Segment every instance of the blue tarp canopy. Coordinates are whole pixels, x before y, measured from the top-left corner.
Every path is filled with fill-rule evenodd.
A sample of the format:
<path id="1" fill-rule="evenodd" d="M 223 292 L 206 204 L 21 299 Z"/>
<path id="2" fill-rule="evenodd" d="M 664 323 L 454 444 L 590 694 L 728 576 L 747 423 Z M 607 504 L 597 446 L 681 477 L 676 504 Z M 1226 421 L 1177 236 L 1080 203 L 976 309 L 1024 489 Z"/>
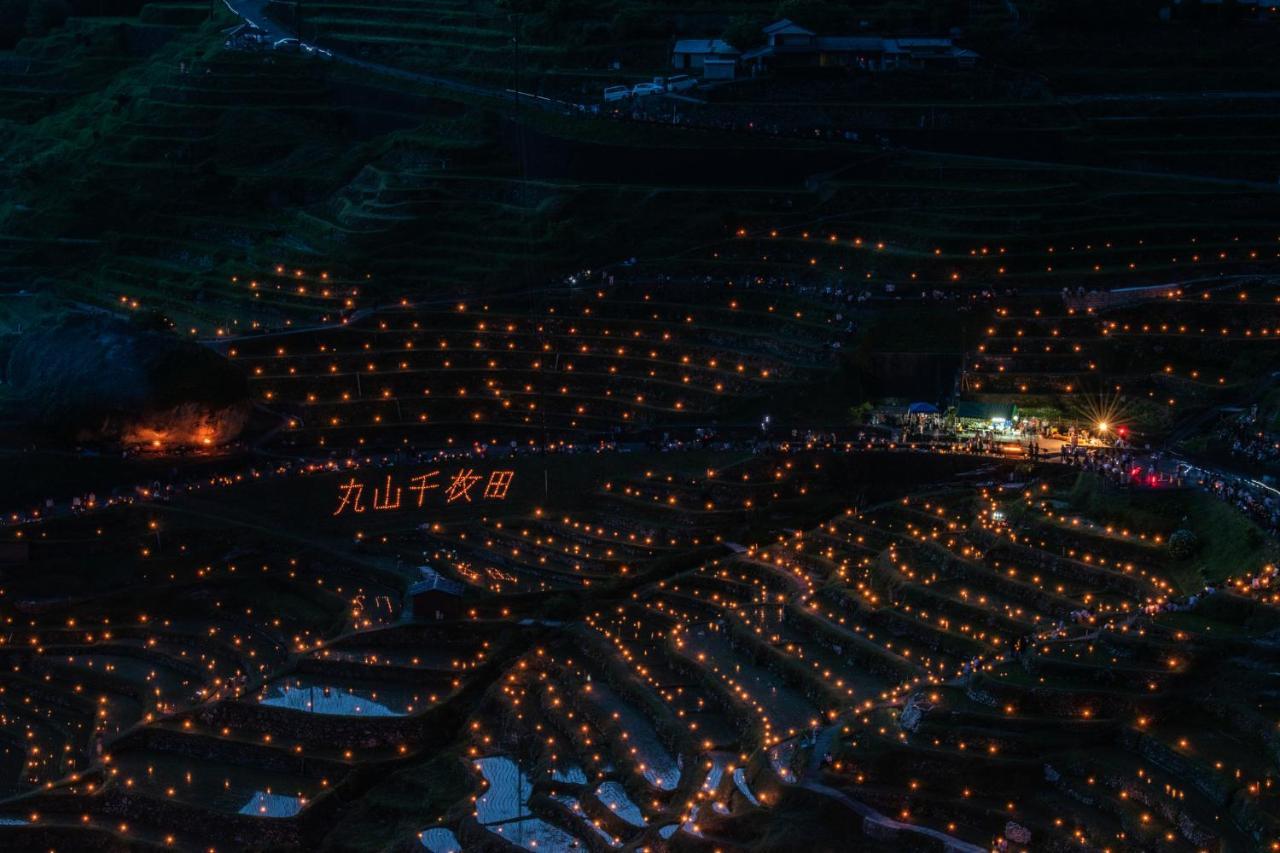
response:
<path id="1" fill-rule="evenodd" d="M 933 405 L 926 402 L 917 402 L 910 404 L 908 410 L 908 414 L 935 414 L 939 413 L 939 409 Z"/>

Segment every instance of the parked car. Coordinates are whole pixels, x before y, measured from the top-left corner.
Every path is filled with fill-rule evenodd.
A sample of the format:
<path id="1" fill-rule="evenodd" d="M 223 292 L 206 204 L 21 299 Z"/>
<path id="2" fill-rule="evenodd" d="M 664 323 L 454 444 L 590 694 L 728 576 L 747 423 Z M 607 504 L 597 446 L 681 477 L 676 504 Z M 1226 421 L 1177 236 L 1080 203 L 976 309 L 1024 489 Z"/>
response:
<path id="1" fill-rule="evenodd" d="M 296 38 L 281 38 L 272 45 L 273 50 L 285 52 L 301 52 L 301 42 Z"/>
<path id="2" fill-rule="evenodd" d="M 650 95 L 663 93 L 665 90 L 662 85 L 655 83 L 638 83 L 632 89 L 632 94 L 636 97 L 641 97 Z"/>
<path id="3" fill-rule="evenodd" d="M 679 92 L 687 91 L 698 86 L 698 81 L 688 75 L 675 75 L 665 79 L 665 84 L 668 91 Z"/>
<path id="4" fill-rule="evenodd" d="M 623 85 L 607 86 L 603 91 L 603 100 L 607 102 L 623 100 L 629 98 L 632 94 L 631 89 Z"/>

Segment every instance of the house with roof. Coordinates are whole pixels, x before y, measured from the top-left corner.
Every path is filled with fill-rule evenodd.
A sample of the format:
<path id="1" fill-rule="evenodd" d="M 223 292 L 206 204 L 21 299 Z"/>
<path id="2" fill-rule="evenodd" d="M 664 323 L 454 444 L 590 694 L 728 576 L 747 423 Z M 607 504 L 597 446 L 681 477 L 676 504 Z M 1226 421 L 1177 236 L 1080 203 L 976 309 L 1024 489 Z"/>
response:
<path id="1" fill-rule="evenodd" d="M 734 79 L 741 52 L 722 39 L 683 39 L 676 42 L 672 52 L 672 67 L 692 74 L 701 71 L 705 79 Z"/>
<path id="2" fill-rule="evenodd" d="M 949 37 L 903 37 L 891 38 L 869 35 L 820 35 L 788 19 L 782 19 L 762 28 L 766 43 L 743 54 L 740 61 L 754 74 L 814 68 L 878 71 L 900 68 L 952 67 L 969 67 L 976 63 L 978 55 L 972 51 L 956 46 Z"/>
<path id="3" fill-rule="evenodd" d="M 822 36 L 788 19 L 782 19 L 763 28 L 764 44 L 743 54 L 742 61 L 755 74 L 771 71 L 782 71 L 799 68 L 823 68 L 840 67 L 865 69 L 878 66 L 884 42 L 880 37 Z"/>
<path id="4" fill-rule="evenodd" d="M 413 618 L 418 620 L 431 619 L 441 620 L 463 616 L 465 586 L 459 582 L 445 577 L 429 566 L 421 566 L 419 570 L 421 579 L 410 586 L 408 592 Z"/>
<path id="5" fill-rule="evenodd" d="M 885 40 L 886 54 L 892 51 L 899 61 L 906 64 L 900 67 L 927 68 L 931 67 L 952 68 L 974 67 L 979 57 L 976 52 L 956 46 L 951 38 L 943 37 L 897 37 Z"/>

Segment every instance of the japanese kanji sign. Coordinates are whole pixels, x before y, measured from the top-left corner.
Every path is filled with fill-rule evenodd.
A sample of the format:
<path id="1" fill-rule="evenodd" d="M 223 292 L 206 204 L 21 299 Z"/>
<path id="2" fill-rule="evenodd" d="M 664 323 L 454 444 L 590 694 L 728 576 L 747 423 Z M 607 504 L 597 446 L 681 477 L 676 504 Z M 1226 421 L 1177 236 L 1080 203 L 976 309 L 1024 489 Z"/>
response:
<path id="1" fill-rule="evenodd" d="M 445 504 L 505 500 L 514 479 L 514 470 L 495 470 L 486 474 L 478 473 L 472 468 L 463 468 L 451 475 L 444 477 L 439 469 L 409 477 L 407 487 L 401 488 L 389 473 L 381 482 L 376 482 L 367 492 L 372 496 L 366 501 L 366 483 L 353 477 L 339 485 L 338 504 L 332 515 L 337 516 L 347 513 L 362 513 L 369 509 L 376 511 L 391 511 L 425 507 L 429 493 L 437 491 Z"/>

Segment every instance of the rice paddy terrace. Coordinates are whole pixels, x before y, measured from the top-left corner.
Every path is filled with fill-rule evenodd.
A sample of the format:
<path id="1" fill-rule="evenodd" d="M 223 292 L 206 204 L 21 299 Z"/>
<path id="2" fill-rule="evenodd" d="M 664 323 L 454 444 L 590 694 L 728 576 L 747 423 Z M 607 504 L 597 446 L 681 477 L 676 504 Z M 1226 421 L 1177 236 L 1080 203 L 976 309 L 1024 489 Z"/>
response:
<path id="1" fill-rule="evenodd" d="M 290 418 L 282 440 L 300 447 L 466 442 L 467 437 L 535 444 L 547 440 L 606 438 L 644 428 L 746 423 L 753 429 L 769 406 L 801 405 L 804 389 L 819 383 L 835 363 L 849 326 L 832 302 L 764 287 L 681 284 L 615 288 L 595 277 L 543 295 L 434 306 L 397 305 L 372 311 L 341 327 L 236 340 L 227 345 L 229 354 L 246 370 L 261 401 Z"/>
<path id="2" fill-rule="evenodd" d="M 0 212 L 0 272 L 14 290 L 31 286 L 81 304 L 161 314 L 182 333 L 216 337 L 336 319 L 351 298 L 364 308 L 426 293 L 463 296 L 528 289 L 567 270 L 613 266 L 630 257 L 650 276 L 804 279 L 845 288 L 941 290 L 1107 288 L 1255 271 L 1274 256 L 1273 99 L 1205 95 L 1191 102 L 996 96 L 962 82 L 931 98 L 889 89 L 860 98 L 806 99 L 799 108 L 827 116 L 809 126 L 772 132 L 774 101 L 749 92 L 709 100 L 706 126 L 516 111 L 452 90 L 334 61 L 230 49 L 223 30 L 236 20 L 225 9 L 207 23 L 187 4 L 148 4 L 131 17 L 73 16 L 65 29 L 22 41 L 0 64 L 0 127 L 12 156 L 1 171 L 12 203 Z M 379 7 L 328 4 L 313 13 L 374 26 Z M 418 7 L 391 4 L 383 38 L 416 38 L 403 21 Z M 441 9 L 424 27 L 442 27 L 484 11 Z M 274 279 L 303 270 L 305 293 Z M 410 61 L 382 55 L 392 70 L 413 67 Z M 661 62 L 626 72 L 650 76 L 666 66 Z M 451 67 L 463 77 L 468 64 L 451 57 Z M 860 129 L 858 143 L 843 137 L 847 127 Z"/>
<path id="3" fill-rule="evenodd" d="M 1147 287 L 1045 300 L 1024 300 L 1008 307 L 999 307 L 965 365 L 969 389 L 995 399 L 1052 400 L 1065 408 L 1078 410 L 1091 421 L 1105 421 L 1148 434 L 1176 433 L 1190 438 L 1196 425 L 1212 421 L 1215 412 L 1225 406 L 1249 406 L 1267 392 L 1276 350 L 1273 340 L 1279 328 L 1275 287 L 1265 275 L 1198 278 L 1183 286 Z"/>
<path id="4" fill-rule="evenodd" d="M 384 849 L 794 849 L 838 849 L 852 836 L 870 849 L 985 849 L 1001 838 L 1026 849 L 1253 849 L 1277 838 L 1273 750 L 1272 553 L 1264 538 L 1223 566 L 1210 559 L 1189 573 L 1168 544 L 1183 510 L 1137 496 L 1143 529 L 1078 498 L 1081 473 L 937 451 L 809 445 L 769 453 L 571 454 L 514 461 L 515 485 L 507 501 L 333 517 L 331 504 L 346 478 L 396 479 L 419 467 L 395 455 L 354 457 L 343 465 L 260 473 L 9 529 L 31 548 L 31 566 L 7 574 L 2 689 L 7 834 L 18 846 Z M 422 561 L 462 585 L 462 609 L 441 620 L 416 612 L 406 593 Z M 541 467 L 551 490 L 518 487 Z M 87 560 L 104 568 L 90 579 L 74 573 Z"/>
<path id="5" fill-rule="evenodd" d="M 788 101 L 765 79 L 722 87 L 671 114 L 535 111 L 474 88 L 514 86 L 586 103 L 605 85 L 664 73 L 673 31 L 712 25 L 664 4 L 493 6 L 449 0 L 302 3 L 302 33 L 340 58 L 244 49 L 226 41 L 234 9 L 191 3 L 108 4 L 0 54 L 0 282 L 0 349 L 41 315 L 71 307 L 135 317 L 214 348 L 245 373 L 258 411 L 242 445 L 183 458 L 158 439 L 136 459 L 42 448 L 38 463 L 8 453 L 0 565 L 0 849 L 455 851 L 1280 850 L 1277 545 L 1253 518 L 1196 487 L 1151 489 L 1057 464 L 966 453 L 953 435 L 913 443 L 855 417 L 876 386 L 963 355 L 963 394 L 1108 424 L 1223 464 L 1280 464 L 1272 373 L 1278 334 L 1275 93 L 1203 93 L 1188 101 L 1091 95 L 1099 68 L 1074 66 L 1052 45 L 1039 82 L 985 73 L 806 89 Z M 926 20 L 930 4 L 869 3 L 863 11 L 876 25 Z M 1008 33 L 1008 5 L 970 2 L 968 25 Z M 1204 78 L 1234 86 L 1242 58 Z M 255 4 L 291 27 L 294 4 Z M 1238 50 L 1249 57 L 1266 38 L 1250 33 Z"/>

